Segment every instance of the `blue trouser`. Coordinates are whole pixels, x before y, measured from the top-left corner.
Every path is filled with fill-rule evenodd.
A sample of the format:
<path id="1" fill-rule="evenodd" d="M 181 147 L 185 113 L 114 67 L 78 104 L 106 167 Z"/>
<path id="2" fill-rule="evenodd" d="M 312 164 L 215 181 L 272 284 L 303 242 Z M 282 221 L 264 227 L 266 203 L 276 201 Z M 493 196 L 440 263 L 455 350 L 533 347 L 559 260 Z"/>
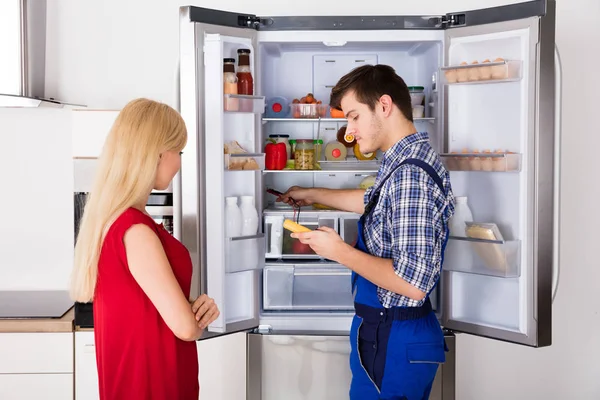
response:
<path id="1" fill-rule="evenodd" d="M 431 306 L 428 292 L 426 300 L 421 307 L 401 307 L 383 308 L 379 300 L 376 285 L 353 272 L 352 277 L 352 285 L 355 296 L 355 312 L 350 333 L 351 350 L 350 363 L 352 378 L 350 393 L 350 400 L 399 399 L 415 400 L 428 399 L 439 364 L 445 362 L 445 343 L 443 333 Z M 378 200 L 378 193 L 375 194 L 365 208 L 365 213 L 358 222 L 358 236 L 355 248 L 368 253 L 364 240 L 363 230 L 365 217 L 371 211 Z M 440 186 L 441 180 L 430 167 L 419 160 L 408 161 L 425 169 Z M 442 247 L 442 255 L 445 247 L 445 242 Z"/>

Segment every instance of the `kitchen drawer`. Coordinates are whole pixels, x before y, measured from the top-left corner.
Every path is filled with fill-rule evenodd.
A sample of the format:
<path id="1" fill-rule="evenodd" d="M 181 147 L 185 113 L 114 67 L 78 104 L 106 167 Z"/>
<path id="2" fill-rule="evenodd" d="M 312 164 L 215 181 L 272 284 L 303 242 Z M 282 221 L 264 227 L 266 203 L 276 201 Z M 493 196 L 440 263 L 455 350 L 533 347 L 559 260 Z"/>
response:
<path id="1" fill-rule="evenodd" d="M 294 265 L 269 265 L 265 267 L 263 278 L 263 309 L 268 310 L 295 310 L 299 311 L 322 310 L 353 310 L 353 299 L 351 291 L 351 271 L 344 267 L 323 265 L 296 264 Z"/>
<path id="2" fill-rule="evenodd" d="M 73 345 L 73 333 L 0 333 L 0 374 L 11 374 L 68 373 L 73 373 L 74 366 Z"/>
<path id="3" fill-rule="evenodd" d="M 48 400 L 73 400 L 73 374 L 0 374 L 0 399 L 5 400 L 37 400 L 41 399 Z"/>

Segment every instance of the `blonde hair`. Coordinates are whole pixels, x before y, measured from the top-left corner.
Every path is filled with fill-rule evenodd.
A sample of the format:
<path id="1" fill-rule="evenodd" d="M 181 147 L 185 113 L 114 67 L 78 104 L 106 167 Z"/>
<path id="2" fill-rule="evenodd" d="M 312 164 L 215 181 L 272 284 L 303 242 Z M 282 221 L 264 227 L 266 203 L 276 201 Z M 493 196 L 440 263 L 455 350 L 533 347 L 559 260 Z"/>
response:
<path id="1" fill-rule="evenodd" d="M 73 301 L 86 302 L 93 300 L 97 279 L 99 258 L 105 236 L 113 222 L 127 209 L 144 201 L 154 187 L 160 154 L 166 151 L 182 151 L 187 141 L 187 133 L 185 124 L 180 114 L 168 105 L 146 99 L 135 99 L 127 104 L 118 115 L 107 137 L 100 157 L 93 186 L 87 200 L 81 221 L 74 254 L 74 265 L 71 277 L 70 294 Z"/>

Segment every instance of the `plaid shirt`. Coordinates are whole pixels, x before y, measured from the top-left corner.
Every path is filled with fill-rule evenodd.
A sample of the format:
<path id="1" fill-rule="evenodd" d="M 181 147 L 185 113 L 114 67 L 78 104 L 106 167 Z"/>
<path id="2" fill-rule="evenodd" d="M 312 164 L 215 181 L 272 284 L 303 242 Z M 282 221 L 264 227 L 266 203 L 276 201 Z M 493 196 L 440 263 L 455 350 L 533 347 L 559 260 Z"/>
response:
<path id="1" fill-rule="evenodd" d="M 428 294 L 440 276 L 442 248 L 449 219 L 454 214 L 454 199 L 448 173 L 430 144 L 427 132 L 420 132 L 403 138 L 386 151 L 374 185 L 366 191 L 364 198 L 366 205 L 376 189 L 381 186 L 379 202 L 364 221 L 364 238 L 366 247 L 372 255 L 393 260 L 393 266 L 396 274 L 412 285 Z M 397 306 L 406 307 L 420 306 L 424 301 L 417 301 L 382 288 L 378 286 L 378 299 L 385 308 Z M 396 170 L 399 163 L 408 158 L 415 158 L 429 163 L 442 179 L 446 193 L 442 193 L 437 185 L 427 173 L 417 166 L 406 164 Z M 392 172 L 392 174 L 382 185 L 381 181 Z"/>

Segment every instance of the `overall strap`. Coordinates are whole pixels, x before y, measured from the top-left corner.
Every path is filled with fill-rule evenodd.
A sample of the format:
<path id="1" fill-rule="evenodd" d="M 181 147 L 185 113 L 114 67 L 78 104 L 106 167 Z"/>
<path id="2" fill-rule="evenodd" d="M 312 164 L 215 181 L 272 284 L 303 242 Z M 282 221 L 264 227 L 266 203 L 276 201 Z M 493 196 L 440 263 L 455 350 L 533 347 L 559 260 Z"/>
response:
<path id="1" fill-rule="evenodd" d="M 394 172 L 406 164 L 414 165 L 424 170 L 436 184 L 443 193 L 445 193 L 442 179 L 431 165 L 421 159 L 410 158 L 404 160 L 391 172 L 383 179 L 371 197 L 365 208 L 364 212 L 360 219 L 359 230 L 358 235 L 362 237 L 364 243 L 364 235 L 362 231 L 364 228 L 364 222 L 366 217 L 378 203 L 381 189 L 386 181 L 394 174 Z M 359 275 L 353 272 L 352 281 L 352 290 L 354 290 Z M 366 243 L 363 244 L 366 248 Z"/>

